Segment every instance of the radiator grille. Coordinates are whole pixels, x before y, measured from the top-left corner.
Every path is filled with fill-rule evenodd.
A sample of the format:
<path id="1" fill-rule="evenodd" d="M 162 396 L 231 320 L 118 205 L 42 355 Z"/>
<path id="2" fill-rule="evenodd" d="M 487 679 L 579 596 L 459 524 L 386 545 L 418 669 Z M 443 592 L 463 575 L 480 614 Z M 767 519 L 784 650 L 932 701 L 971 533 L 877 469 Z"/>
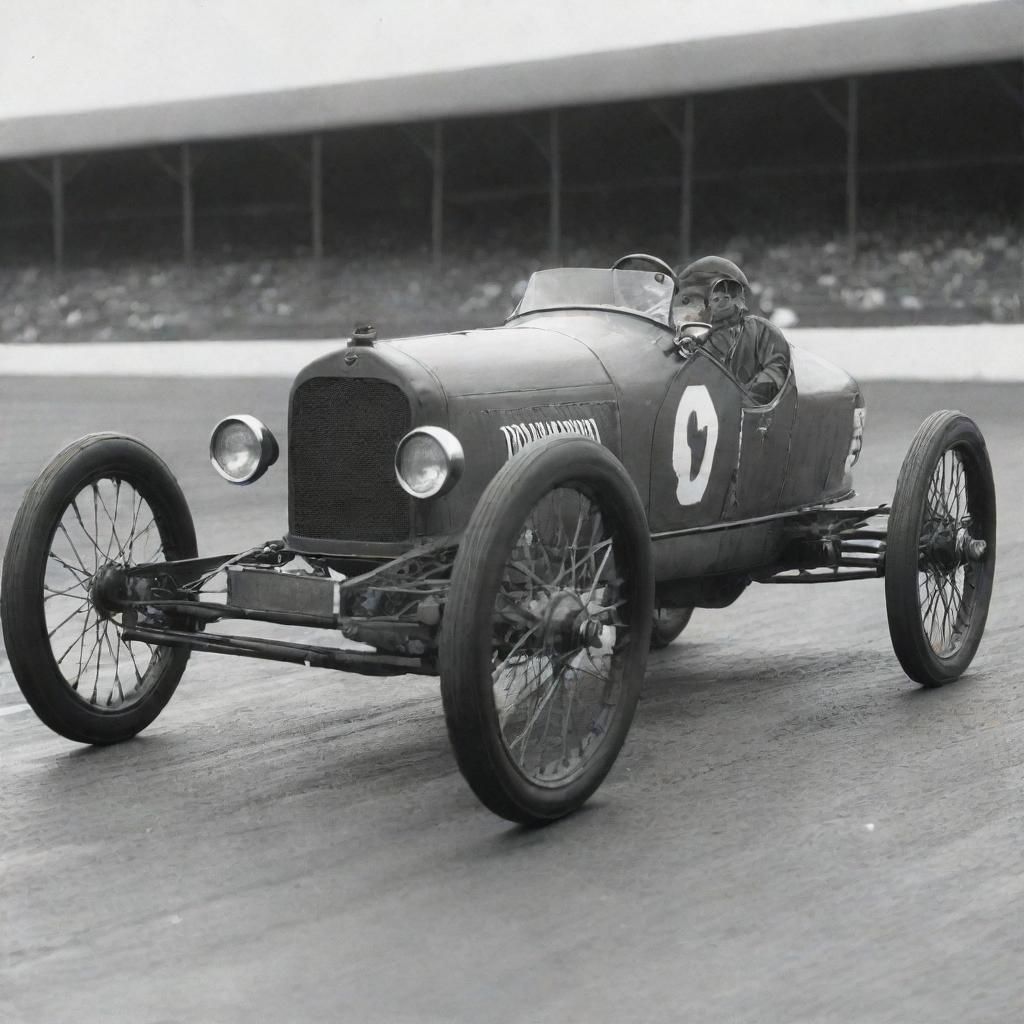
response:
<path id="1" fill-rule="evenodd" d="M 410 500 L 398 485 L 394 471 L 394 454 L 398 442 L 410 428 L 410 407 L 404 394 L 397 386 L 377 379 L 314 377 L 302 383 L 293 394 L 289 432 L 289 520 L 291 533 L 299 536 L 341 540 L 398 541 L 410 535 Z"/>

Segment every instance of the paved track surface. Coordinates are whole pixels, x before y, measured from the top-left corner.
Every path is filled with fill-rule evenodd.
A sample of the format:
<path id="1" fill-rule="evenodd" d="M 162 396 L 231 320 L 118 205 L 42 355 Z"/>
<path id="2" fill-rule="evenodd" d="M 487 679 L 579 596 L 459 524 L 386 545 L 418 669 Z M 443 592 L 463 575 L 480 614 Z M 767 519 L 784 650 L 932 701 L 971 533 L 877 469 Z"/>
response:
<path id="1" fill-rule="evenodd" d="M 463 1021 L 1008 1022 L 1024 1018 L 1024 674 L 1021 670 L 1024 548 L 1018 510 L 1024 497 L 1019 386 L 873 384 L 859 489 L 864 500 L 887 500 L 915 427 L 935 407 L 957 407 L 976 415 L 990 442 L 1002 515 L 998 575 L 987 637 L 968 677 L 939 692 L 920 691 L 902 675 L 889 646 L 880 581 L 814 588 L 754 588 L 729 610 L 698 612 L 683 639 L 651 659 L 638 717 L 617 765 L 590 806 L 568 821 L 534 832 L 508 826 L 478 807 L 449 754 L 436 681 L 411 678 L 381 680 L 198 654 L 167 711 L 141 738 L 113 749 L 87 749 L 66 743 L 24 712 L 0 661 L 0 792 L 0 1020 L 7 1022 Z M 228 550 L 281 533 L 285 506 L 283 466 L 251 489 L 233 489 L 216 478 L 205 459 L 206 431 L 220 414 L 247 409 L 282 427 L 287 385 L 282 381 L 0 380 L 0 542 L 4 542 L 20 495 L 43 462 L 68 439 L 98 427 L 135 432 L 164 454 L 192 500 L 203 551 Z"/>

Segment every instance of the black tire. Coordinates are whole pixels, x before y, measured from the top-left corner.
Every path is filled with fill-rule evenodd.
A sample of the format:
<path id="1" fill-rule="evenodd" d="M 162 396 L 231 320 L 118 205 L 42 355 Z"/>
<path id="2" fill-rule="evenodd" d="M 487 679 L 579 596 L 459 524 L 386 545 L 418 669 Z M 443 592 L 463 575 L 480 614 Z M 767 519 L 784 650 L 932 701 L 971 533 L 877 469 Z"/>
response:
<path id="1" fill-rule="evenodd" d="M 650 643 L 651 649 L 663 649 L 670 645 L 683 631 L 687 626 L 693 614 L 693 607 L 676 608 L 660 607 L 655 610 Z"/>
<path id="2" fill-rule="evenodd" d="M 196 557 L 196 538 L 191 515 L 179 485 L 165 464 L 147 447 L 134 438 L 106 433 L 82 437 L 56 455 L 25 495 L 10 533 L 0 588 L 0 616 L 7 655 L 22 694 L 41 720 L 58 734 L 81 743 L 104 744 L 130 739 L 153 721 L 173 694 L 188 660 L 188 649 L 131 645 L 122 639 L 119 617 L 97 603 L 97 574 L 104 567 Z M 144 525 L 146 515 L 152 515 L 152 525 Z"/>
<path id="3" fill-rule="evenodd" d="M 461 541 L 453 570 L 440 636 L 441 687 L 447 727 L 459 768 L 478 798 L 495 814 L 518 823 L 537 825 L 555 820 L 579 808 L 597 789 L 614 762 L 631 725 L 645 669 L 653 617 L 653 574 L 646 516 L 636 489 L 618 460 L 598 443 L 578 437 L 556 436 L 529 445 L 502 467 L 482 494 Z M 561 724 L 549 744 L 548 734 L 555 707 Z M 542 734 L 535 733 L 541 714 L 547 715 Z M 560 727 L 561 751 L 551 754 Z M 567 732 L 575 725 L 571 746 Z"/>
<path id="4" fill-rule="evenodd" d="M 996 550 L 996 505 L 991 465 L 983 437 L 973 421 L 959 412 L 942 411 L 933 414 L 920 426 L 901 468 L 890 514 L 885 559 L 885 593 L 890 634 L 895 653 L 908 676 L 924 686 L 935 687 L 959 678 L 973 659 L 984 632 L 992 590 Z"/>

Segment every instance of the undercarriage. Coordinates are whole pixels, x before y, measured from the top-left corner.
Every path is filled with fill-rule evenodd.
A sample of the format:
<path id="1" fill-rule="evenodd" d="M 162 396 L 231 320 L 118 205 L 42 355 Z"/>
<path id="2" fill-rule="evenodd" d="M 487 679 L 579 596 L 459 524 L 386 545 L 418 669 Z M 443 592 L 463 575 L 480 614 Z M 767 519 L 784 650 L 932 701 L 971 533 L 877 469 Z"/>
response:
<path id="1" fill-rule="evenodd" d="M 112 565 L 97 575 L 96 600 L 110 614 L 121 614 L 125 641 L 282 661 L 374 675 L 417 674 L 436 675 L 439 629 L 460 537 L 446 535 L 366 572 L 346 577 L 344 560 L 298 553 L 278 539 L 237 554 L 122 567 Z M 658 581 L 658 606 L 723 607 L 735 601 L 750 582 L 807 584 L 877 578 L 884 575 L 887 505 L 867 508 L 815 508 L 767 518 L 782 528 L 772 562 L 759 570 Z M 347 640 L 372 647 L 370 651 L 205 632 L 206 625 L 236 619 L 337 631 Z M 753 524 L 719 527 L 718 533 L 735 533 Z"/>

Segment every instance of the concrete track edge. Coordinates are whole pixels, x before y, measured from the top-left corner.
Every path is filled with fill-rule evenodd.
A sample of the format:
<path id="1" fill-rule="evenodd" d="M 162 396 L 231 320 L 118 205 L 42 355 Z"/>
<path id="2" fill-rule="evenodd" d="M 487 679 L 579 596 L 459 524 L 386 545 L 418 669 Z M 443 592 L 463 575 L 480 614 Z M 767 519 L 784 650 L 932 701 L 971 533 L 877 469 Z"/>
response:
<path id="1" fill-rule="evenodd" d="M 785 332 L 790 341 L 843 367 L 860 380 L 1024 382 L 1024 325 L 984 325 L 863 328 L 794 328 Z M 341 339 L 302 341 L 158 341 L 110 343 L 51 343 L 27 345 L 0 344 L 0 376 L 292 377 L 303 365 L 345 343 Z"/>

